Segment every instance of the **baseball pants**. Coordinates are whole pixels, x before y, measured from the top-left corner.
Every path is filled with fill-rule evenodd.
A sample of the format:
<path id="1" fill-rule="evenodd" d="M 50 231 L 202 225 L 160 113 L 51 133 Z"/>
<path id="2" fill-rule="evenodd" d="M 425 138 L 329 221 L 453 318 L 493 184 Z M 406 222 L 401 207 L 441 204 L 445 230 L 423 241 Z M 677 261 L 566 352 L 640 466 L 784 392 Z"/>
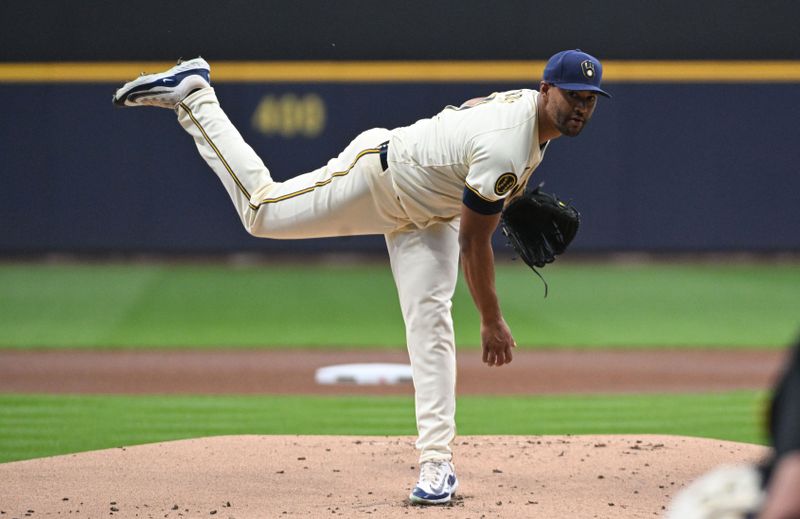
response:
<path id="1" fill-rule="evenodd" d="M 200 154 L 220 179 L 231 199 L 245 229 L 254 236 L 281 239 L 313 238 L 371 234 L 385 234 L 392 271 L 397 288 L 406 328 L 407 344 L 413 375 L 420 461 L 451 459 L 451 444 L 455 434 L 455 390 L 456 376 L 454 331 L 451 315 L 451 301 L 457 281 L 459 252 L 457 220 L 437 222 L 422 229 L 411 224 L 397 196 L 391 177 L 391 168 L 384 170 L 380 158 L 380 144 L 391 140 L 391 131 L 384 129 L 373 129 L 360 134 L 336 157 L 320 168 L 282 182 L 274 182 L 267 167 L 242 137 L 222 110 L 213 89 L 209 87 L 193 93 L 176 107 L 179 123 L 192 136 Z"/>

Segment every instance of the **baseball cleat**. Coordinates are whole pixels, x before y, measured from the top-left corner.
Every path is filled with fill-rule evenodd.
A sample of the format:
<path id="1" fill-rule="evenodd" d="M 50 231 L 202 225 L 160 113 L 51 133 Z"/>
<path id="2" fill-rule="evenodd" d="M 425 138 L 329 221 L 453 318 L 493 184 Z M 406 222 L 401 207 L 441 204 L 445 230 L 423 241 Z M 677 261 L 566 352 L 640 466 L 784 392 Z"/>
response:
<path id="1" fill-rule="evenodd" d="M 134 80 L 127 83 L 117 90 L 112 99 L 114 105 L 122 107 L 153 106 L 172 109 L 194 90 L 210 86 L 210 66 L 203 58 L 199 57 L 194 59 L 186 61 L 179 60 L 178 64 L 165 72 L 153 74 L 145 74 Z"/>
<path id="2" fill-rule="evenodd" d="M 410 501 L 414 504 L 432 505 L 449 503 L 451 499 L 458 487 L 458 481 L 452 464 L 448 461 L 429 461 L 421 463 L 419 480 L 409 497 Z"/>

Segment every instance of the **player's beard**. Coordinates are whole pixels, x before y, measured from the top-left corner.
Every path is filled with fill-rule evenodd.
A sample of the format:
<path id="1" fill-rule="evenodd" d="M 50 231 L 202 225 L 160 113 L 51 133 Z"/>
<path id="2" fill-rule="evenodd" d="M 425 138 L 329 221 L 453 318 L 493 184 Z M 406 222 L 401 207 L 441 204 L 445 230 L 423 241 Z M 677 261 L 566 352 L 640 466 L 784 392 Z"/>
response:
<path id="1" fill-rule="evenodd" d="M 571 112 L 570 112 L 561 117 L 556 120 L 556 127 L 562 135 L 573 137 L 578 135 L 588 123 L 591 116 L 582 117 Z"/>

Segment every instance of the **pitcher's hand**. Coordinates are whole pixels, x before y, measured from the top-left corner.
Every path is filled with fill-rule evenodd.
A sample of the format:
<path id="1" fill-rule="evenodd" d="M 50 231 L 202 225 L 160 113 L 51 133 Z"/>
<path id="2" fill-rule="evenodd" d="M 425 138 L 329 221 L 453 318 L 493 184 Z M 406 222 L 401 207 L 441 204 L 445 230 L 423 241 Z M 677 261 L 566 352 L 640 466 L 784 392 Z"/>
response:
<path id="1" fill-rule="evenodd" d="M 481 335 L 483 355 L 483 362 L 490 366 L 499 366 L 512 362 L 512 354 L 511 349 L 517 347 L 509 328 L 504 320 L 501 317 L 499 320 L 487 323 L 485 321 L 481 325 Z"/>

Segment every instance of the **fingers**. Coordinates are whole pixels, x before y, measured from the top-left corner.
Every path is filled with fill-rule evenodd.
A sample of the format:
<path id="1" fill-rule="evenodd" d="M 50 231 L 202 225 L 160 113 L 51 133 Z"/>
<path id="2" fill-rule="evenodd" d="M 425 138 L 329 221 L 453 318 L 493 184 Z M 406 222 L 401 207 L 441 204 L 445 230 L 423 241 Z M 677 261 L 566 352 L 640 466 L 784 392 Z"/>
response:
<path id="1" fill-rule="evenodd" d="M 495 366 L 500 366 L 510 363 L 513 358 L 511 351 L 516 345 L 508 327 L 502 319 L 496 322 L 483 323 L 481 328 L 482 358 L 483 362 L 490 367 Z"/>
<path id="2" fill-rule="evenodd" d="M 498 360 L 502 361 L 495 364 L 498 366 L 511 363 L 512 359 L 511 346 L 512 345 L 506 344 L 503 351 L 503 357 L 505 357 L 501 359 L 498 355 Z"/>
<path id="3" fill-rule="evenodd" d="M 513 359 L 511 349 L 517 346 L 515 342 L 510 344 L 500 345 L 495 345 L 495 347 L 484 347 L 483 354 L 483 362 L 490 366 L 501 366 L 505 364 L 509 364 Z"/>
<path id="4" fill-rule="evenodd" d="M 482 344 L 483 350 L 483 362 L 489 366 L 489 367 L 493 366 L 496 360 L 496 355 L 495 351 L 490 344 L 485 342 Z"/>
<path id="5" fill-rule="evenodd" d="M 486 353 L 484 362 L 488 364 L 490 367 L 495 365 L 497 359 L 496 358 L 496 354 L 494 350 L 490 350 Z"/>

